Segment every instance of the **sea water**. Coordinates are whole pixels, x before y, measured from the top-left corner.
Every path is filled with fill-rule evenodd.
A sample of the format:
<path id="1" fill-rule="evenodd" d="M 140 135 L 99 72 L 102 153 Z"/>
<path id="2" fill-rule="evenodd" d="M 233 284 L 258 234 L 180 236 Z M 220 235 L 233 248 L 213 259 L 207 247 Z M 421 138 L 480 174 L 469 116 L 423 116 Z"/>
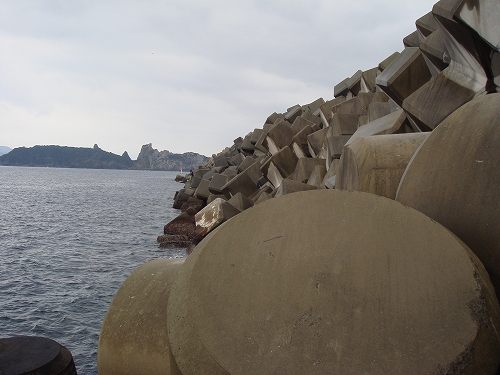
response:
<path id="1" fill-rule="evenodd" d="M 159 249 L 155 238 L 163 232 L 163 226 L 181 212 L 172 208 L 174 193 L 183 186 L 173 180 L 177 172 L 75 169 L 17 167 L 0 167 L 0 338 L 22 335 L 49 337 L 67 348 L 72 352 L 79 375 L 97 374 L 96 363 L 98 336 L 104 316 L 113 297 L 126 278 L 138 266 L 151 259 L 185 257 L 185 249 Z"/>

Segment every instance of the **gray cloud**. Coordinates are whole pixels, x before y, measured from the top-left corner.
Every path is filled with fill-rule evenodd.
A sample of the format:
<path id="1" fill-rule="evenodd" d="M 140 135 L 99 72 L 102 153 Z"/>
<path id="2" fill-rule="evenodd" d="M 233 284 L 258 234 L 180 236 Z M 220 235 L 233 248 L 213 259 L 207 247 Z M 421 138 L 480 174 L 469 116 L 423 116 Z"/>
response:
<path id="1" fill-rule="evenodd" d="M 237 1 L 98 1 L 13 0 L 4 2 L 0 20 L 0 135 L 0 144 L 12 147 L 52 144 L 89 147 L 96 143 L 106 150 L 120 154 L 126 149 L 134 159 L 143 144 L 152 142 L 155 148 L 179 152 L 191 151 L 212 154 L 231 144 L 233 139 L 261 126 L 269 113 L 283 111 L 295 104 L 305 104 L 323 96 L 325 100 L 333 98 L 333 86 L 357 70 L 372 68 L 392 53 L 403 49 L 402 39 L 415 29 L 414 21 L 432 9 L 433 2 L 412 0 L 404 3 L 393 1 Z"/>

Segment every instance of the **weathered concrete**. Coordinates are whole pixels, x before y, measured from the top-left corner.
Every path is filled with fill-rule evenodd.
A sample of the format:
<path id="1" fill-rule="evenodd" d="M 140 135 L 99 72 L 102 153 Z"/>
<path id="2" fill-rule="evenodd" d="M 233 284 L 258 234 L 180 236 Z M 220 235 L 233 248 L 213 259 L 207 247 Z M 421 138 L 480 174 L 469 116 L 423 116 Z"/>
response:
<path id="1" fill-rule="evenodd" d="M 181 207 L 181 211 L 184 212 L 191 208 L 193 208 L 197 213 L 204 205 L 204 201 L 193 197 L 189 197 Z"/>
<path id="2" fill-rule="evenodd" d="M 253 206 L 254 202 L 253 201 L 242 194 L 241 193 L 237 193 L 236 195 L 230 198 L 227 202 L 241 212 Z"/>
<path id="3" fill-rule="evenodd" d="M 240 173 L 231 179 L 222 189 L 224 194 L 225 195 L 230 197 L 235 195 L 239 192 L 248 197 L 252 195 L 258 188 L 256 184 L 252 179 L 249 174 L 245 172 Z"/>
<path id="4" fill-rule="evenodd" d="M 403 173 L 411 158 L 421 143 L 425 140 L 429 133 L 415 133 L 411 134 L 383 135 L 367 137 L 358 137 L 350 144 L 345 146 L 340 162 L 339 172 L 336 178 L 336 189 L 363 191 L 392 199 L 396 198 L 396 192 Z"/>
<path id="5" fill-rule="evenodd" d="M 297 133 L 292 140 L 292 147 L 297 157 L 307 157 L 311 156 L 309 150 L 308 141 L 307 143 L 308 136 L 314 132 L 311 126 L 305 126 L 302 130 Z"/>
<path id="6" fill-rule="evenodd" d="M 195 177 L 197 177 L 202 178 L 204 174 L 205 174 L 211 170 L 208 168 L 199 168 L 193 171 Z"/>
<path id="7" fill-rule="evenodd" d="M 402 107 L 411 117 L 417 124 L 421 130 L 431 130 L 435 128 L 449 115 L 458 108 L 472 99 L 477 94 L 484 92 L 486 81 L 480 76 L 476 76 L 480 81 L 476 81 L 468 76 L 468 72 L 463 71 L 463 66 L 456 64 L 452 61 L 450 66 L 434 77 L 404 100 Z"/>
<path id="8" fill-rule="evenodd" d="M 349 91 L 355 96 L 357 96 L 361 91 L 362 86 L 361 85 L 361 81 L 363 72 L 359 69 L 352 77 L 351 76 L 347 82 L 347 84 Z"/>
<path id="9" fill-rule="evenodd" d="M 453 17 L 449 18 L 448 11 L 453 13 L 452 9 L 456 4 L 451 5 L 456 2 L 448 1 L 443 2 L 439 1 L 433 8 L 433 13 L 438 23 L 439 28 L 442 32 L 444 43 L 452 61 L 456 64 L 460 65 L 462 73 L 467 76 L 469 80 L 473 80 L 477 82 L 485 81 L 484 86 L 488 86 L 489 69 L 489 62 L 491 55 L 492 49 L 490 45 L 475 33 L 470 31 L 468 27 L 460 22 L 456 22 Z M 484 87 L 487 92 L 492 87 Z"/>
<path id="10" fill-rule="evenodd" d="M 267 130 L 264 130 L 261 134 L 257 141 L 255 145 L 255 150 L 258 150 L 264 153 L 268 153 L 270 151 L 266 148 L 268 147 L 264 145 L 266 141 L 267 135 Z"/>
<path id="11" fill-rule="evenodd" d="M 399 56 L 400 52 L 395 52 L 389 56 L 381 62 L 380 62 L 378 66 L 378 70 L 379 72 L 383 72 L 390 64 L 393 61 Z"/>
<path id="12" fill-rule="evenodd" d="M 419 374 L 495 374 L 500 360 L 500 343 L 494 327 L 500 326 L 499 307 L 484 269 L 467 247 L 446 229 L 419 212 L 389 200 L 369 194 L 324 190 L 297 193 L 266 201 L 228 221 L 212 236 L 199 244 L 179 272 L 170 293 L 167 318 L 172 350 L 183 374 L 350 374 L 413 374 L 417 368 Z M 335 213 L 326 220 L 317 220 L 318 211 Z"/>
<path id="13" fill-rule="evenodd" d="M 376 89 L 376 79 L 378 72 L 378 67 L 376 67 L 363 72 L 362 77 L 362 88 L 361 93 L 365 93 L 372 92 Z"/>
<path id="14" fill-rule="evenodd" d="M 330 125 L 331 131 L 331 135 L 335 136 L 350 135 L 354 134 L 358 128 L 359 114 L 347 114 L 335 113 L 332 118 Z"/>
<path id="15" fill-rule="evenodd" d="M 228 220 L 239 213 L 240 211 L 226 201 L 220 198 L 217 198 L 209 204 L 199 212 L 195 216 L 197 235 L 205 236 L 218 226 L 224 222 Z"/>
<path id="16" fill-rule="evenodd" d="M 199 199 L 206 200 L 211 193 L 209 189 L 210 183 L 211 181 L 206 179 L 202 179 L 199 184 L 194 193 L 194 197 L 198 198 Z"/>
<path id="17" fill-rule="evenodd" d="M 444 38 L 442 29 L 438 29 L 421 41 L 420 46 L 420 50 L 423 54 L 423 56 L 431 74 L 434 76 L 446 68 L 449 64 L 449 54 L 446 48 L 446 44 Z"/>
<path id="18" fill-rule="evenodd" d="M 222 194 L 211 194 L 207 199 L 206 205 L 207 203 L 207 205 L 211 203 L 215 200 L 218 199 L 222 199 L 226 201 L 228 200 L 228 197 L 226 195 Z"/>
<path id="19" fill-rule="evenodd" d="M 325 165 L 323 164 L 324 165 L 319 165 L 315 166 L 307 182 L 308 185 L 319 187 L 317 188 L 322 187 L 322 182 L 327 171 Z"/>
<path id="20" fill-rule="evenodd" d="M 229 160 L 229 164 L 232 166 L 238 166 L 243 162 L 245 157 L 242 153 L 239 153 L 235 155 Z"/>
<path id="21" fill-rule="evenodd" d="M 391 103 L 385 102 L 372 102 L 369 106 L 367 115 L 368 119 L 368 123 L 374 121 L 391 113 L 390 104 Z"/>
<path id="22" fill-rule="evenodd" d="M 498 130 L 500 114 L 500 94 L 492 94 L 477 98 L 461 107 L 446 119 L 428 138 L 409 165 L 401 182 L 396 199 L 404 204 L 415 208 L 444 225 L 458 236 L 472 249 L 485 265 L 500 296 L 500 201 L 499 197 L 500 177 L 498 170 L 500 163 L 500 134 Z"/>
<path id="23" fill-rule="evenodd" d="M 273 162 L 270 162 L 268 166 L 268 170 L 266 176 L 268 180 L 269 181 L 270 181 L 275 188 L 278 188 L 281 184 L 284 178 L 288 177 L 282 173 Z"/>
<path id="24" fill-rule="evenodd" d="M 320 107 L 325 103 L 324 99 L 320 97 L 314 101 L 304 106 L 303 107 L 303 113 L 300 115 L 302 116 L 307 113 L 309 113 L 311 114 L 319 110 Z"/>
<path id="25" fill-rule="evenodd" d="M 255 160 L 253 157 L 249 156 L 248 155 L 238 167 L 238 172 L 242 172 L 243 171 L 252 165 L 255 161 Z"/>
<path id="26" fill-rule="evenodd" d="M 344 144 L 351 144 L 356 138 L 375 135 L 392 134 L 401 132 L 407 122 L 406 113 L 401 109 L 376 120 L 368 123 L 359 127 L 356 131 Z"/>
<path id="27" fill-rule="evenodd" d="M 432 11 L 434 14 L 447 19 L 461 21 L 473 30 L 487 43 L 498 51 L 500 44 L 500 37 L 498 33 L 498 20 L 500 12 L 495 1 L 489 1 L 481 0 L 473 2 L 459 1 L 449 1 L 440 1 L 435 4 Z"/>
<path id="28" fill-rule="evenodd" d="M 318 165 L 325 165 L 325 160 L 314 158 L 299 158 L 294 173 L 294 179 L 299 182 L 306 183 L 314 169 Z"/>
<path id="29" fill-rule="evenodd" d="M 430 35 L 438 29 L 438 24 L 433 15 L 431 11 L 415 21 L 415 24 L 419 32 L 420 40 L 421 41 L 426 37 Z"/>
<path id="30" fill-rule="evenodd" d="M 306 112 L 301 115 L 301 117 L 317 125 L 317 126 L 321 126 L 322 122 L 321 118 L 312 114 Z"/>
<path id="31" fill-rule="evenodd" d="M 376 79 L 377 85 L 392 99 L 400 106 L 406 98 L 429 81 L 432 76 L 419 48 L 415 47 L 404 48 L 402 53 L 395 59 L 392 62 Z"/>
<path id="32" fill-rule="evenodd" d="M 329 189 L 334 189 L 335 187 L 336 176 L 337 170 L 340 160 L 338 159 L 333 159 L 333 160 L 327 169 L 327 173 L 325 175 L 323 180 L 322 185 Z"/>
<path id="33" fill-rule="evenodd" d="M 326 140 L 327 153 L 326 162 L 327 164 L 331 163 L 333 159 L 336 159 L 340 158 L 345 144 L 353 136 L 349 135 L 342 135 L 340 136 L 328 136 Z"/>
<path id="34" fill-rule="evenodd" d="M 209 183 L 208 190 L 213 194 L 221 194 L 223 190 L 224 185 L 228 182 L 228 176 L 226 175 L 216 173 L 212 178 L 210 184 Z"/>
<path id="35" fill-rule="evenodd" d="M 403 39 L 403 43 L 406 48 L 410 48 L 417 47 L 419 46 L 420 40 L 419 36 L 418 31 L 414 31 Z"/>
<path id="36" fill-rule="evenodd" d="M 103 322 L 99 338 L 97 361 L 99 375 L 138 375 L 143 374 L 152 375 L 156 374 L 181 375 L 171 354 L 168 340 L 167 317 L 167 304 L 171 286 L 177 273 L 185 259 L 158 259 L 146 263 L 138 267 L 124 282 L 111 302 Z"/>
<path id="37" fill-rule="evenodd" d="M 172 235 L 184 235 L 193 236 L 195 228 L 195 223 L 194 216 L 189 214 L 188 212 L 183 212 L 164 226 L 164 233 Z"/>
<path id="38" fill-rule="evenodd" d="M 214 161 L 214 165 L 217 167 L 223 167 L 225 168 L 229 166 L 226 156 L 222 155 L 220 156 L 218 156 L 213 159 Z"/>
<path id="39" fill-rule="evenodd" d="M 190 236 L 184 235 L 162 235 L 157 237 L 157 241 L 159 244 L 159 248 L 187 248 L 191 243 L 192 239 Z"/>
<path id="40" fill-rule="evenodd" d="M 34 336 L 17 336 L 6 338 L 0 338 L 0 374 L 5 375 L 73 375 L 77 374 L 75 366 L 71 352 L 66 348 L 55 341 L 49 338 Z"/>
<path id="41" fill-rule="evenodd" d="M 296 105 L 288 109 L 287 113 L 285 113 L 284 117 L 286 121 L 290 122 L 288 123 L 293 123 L 296 117 L 301 115 L 303 111 L 301 105 Z"/>
<path id="42" fill-rule="evenodd" d="M 283 115 L 275 112 L 269 116 L 268 117 L 265 122 L 267 124 L 274 124 L 275 121 L 280 118 L 283 118 Z"/>
<path id="43" fill-rule="evenodd" d="M 253 133 L 250 133 L 246 135 L 241 146 L 241 149 L 244 151 L 251 153 L 253 152 L 255 148 L 254 145 L 256 143 L 252 143 L 251 140 L 253 136 Z"/>
<path id="44" fill-rule="evenodd" d="M 348 83 L 350 79 L 350 77 L 346 78 L 334 86 L 334 96 L 335 98 L 342 97 L 346 97 L 349 92 L 349 87 Z"/>
<path id="45" fill-rule="evenodd" d="M 323 147 L 324 142 L 329 128 L 325 128 L 313 133 L 312 133 L 307 136 L 308 148 L 309 152 L 312 157 L 316 157 L 320 152 L 320 151 Z"/>
<path id="46" fill-rule="evenodd" d="M 479 0 L 471 4 L 465 1 L 463 1 L 455 14 L 455 16 L 474 30 L 497 51 L 500 52 L 500 37 L 498 20 L 500 19 L 500 10 L 496 1 Z"/>
<path id="47" fill-rule="evenodd" d="M 306 127 L 308 126 L 310 127 L 314 125 L 314 123 L 310 121 L 305 119 L 305 118 L 301 116 L 296 118 L 292 125 L 292 129 L 295 135 L 294 137 L 301 131 Z"/>
<path id="48" fill-rule="evenodd" d="M 266 146 L 270 153 L 274 155 L 281 149 L 291 144 L 291 142 L 295 134 L 293 131 L 290 123 L 286 121 L 281 121 L 276 124 L 271 128 L 267 134 L 266 140 L 264 146 Z"/>
<path id="49" fill-rule="evenodd" d="M 211 169 L 203 175 L 202 179 L 205 180 L 211 180 L 211 179 L 216 172 L 214 168 Z"/>
<path id="50" fill-rule="evenodd" d="M 182 206 L 188 199 L 191 195 L 187 194 L 185 191 L 185 189 L 182 189 L 177 192 L 176 193 L 174 197 L 174 202 L 172 207 L 176 209 L 180 209 Z"/>
<path id="51" fill-rule="evenodd" d="M 282 182 L 276 191 L 274 198 L 277 198 L 286 195 L 303 191 L 316 190 L 317 188 L 318 187 L 314 186 L 304 183 L 299 182 L 294 180 L 287 179 L 282 181 Z"/>
<path id="52" fill-rule="evenodd" d="M 252 164 L 247 168 L 243 171 L 240 173 L 245 173 L 248 175 L 255 185 L 259 186 L 259 181 L 261 181 L 263 174 L 261 170 L 261 166 L 260 162 L 256 161 Z"/>
<path id="53" fill-rule="evenodd" d="M 288 176 L 293 173 L 296 167 L 298 160 L 297 156 L 294 153 L 291 148 L 287 146 L 282 149 L 276 154 L 271 157 L 267 163 L 263 164 L 261 168 L 262 172 L 266 175 L 268 174 L 267 168 L 268 168 L 271 161 L 285 179 Z"/>
<path id="54" fill-rule="evenodd" d="M 250 141 L 253 145 L 255 145 L 260 137 L 264 131 L 263 129 L 256 128 L 252 133 L 252 135 Z"/>
<path id="55" fill-rule="evenodd" d="M 332 116 L 332 109 L 345 101 L 344 97 L 340 96 L 326 102 L 320 108 L 320 117 L 322 121 L 323 127 L 324 128 L 329 126 L 329 123 Z"/>

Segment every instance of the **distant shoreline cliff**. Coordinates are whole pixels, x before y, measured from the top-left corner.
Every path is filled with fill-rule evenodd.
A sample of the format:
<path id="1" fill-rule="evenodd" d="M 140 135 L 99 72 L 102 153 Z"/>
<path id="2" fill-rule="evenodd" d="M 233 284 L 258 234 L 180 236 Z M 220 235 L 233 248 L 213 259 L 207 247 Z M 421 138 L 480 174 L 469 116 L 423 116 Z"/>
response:
<path id="1" fill-rule="evenodd" d="M 0 165 L 7 166 L 57 167 L 64 168 L 116 169 L 155 170 L 174 171 L 196 169 L 200 165 L 204 164 L 208 158 L 202 155 L 190 152 L 181 154 L 177 154 L 166 151 L 159 151 L 152 148 L 152 144 L 142 146 L 141 151 L 136 161 L 131 159 L 126 151 L 121 156 L 102 150 L 96 145 L 92 148 L 73 147 L 50 145 L 46 146 L 22 147 L 16 148 L 6 154 L 0 156 Z"/>

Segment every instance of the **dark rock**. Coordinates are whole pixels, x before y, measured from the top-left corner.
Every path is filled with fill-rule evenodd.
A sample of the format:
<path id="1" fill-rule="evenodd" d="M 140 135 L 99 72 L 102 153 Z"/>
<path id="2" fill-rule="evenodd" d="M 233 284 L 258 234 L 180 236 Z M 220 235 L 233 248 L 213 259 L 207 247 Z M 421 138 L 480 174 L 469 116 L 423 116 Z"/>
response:
<path id="1" fill-rule="evenodd" d="M 165 235 L 157 237 L 157 242 L 159 242 L 159 247 L 162 248 L 186 248 L 190 245 L 191 241 L 191 237 L 186 235 Z"/>
<path id="2" fill-rule="evenodd" d="M 192 236 L 194 235 L 195 225 L 195 221 L 194 216 L 188 214 L 187 212 L 180 213 L 180 215 L 164 226 L 164 233 L 172 235 L 175 234 L 183 235 Z"/>

